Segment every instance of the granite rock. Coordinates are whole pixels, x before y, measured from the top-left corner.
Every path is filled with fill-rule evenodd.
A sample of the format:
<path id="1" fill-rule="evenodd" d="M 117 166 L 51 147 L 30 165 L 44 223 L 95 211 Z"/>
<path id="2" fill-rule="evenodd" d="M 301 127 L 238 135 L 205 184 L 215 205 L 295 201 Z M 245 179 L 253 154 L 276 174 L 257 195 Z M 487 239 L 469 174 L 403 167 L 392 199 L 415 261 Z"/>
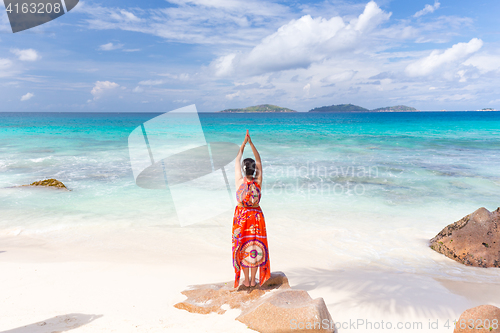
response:
<path id="1" fill-rule="evenodd" d="M 47 179 L 45 180 L 34 182 L 29 185 L 22 185 L 25 186 L 37 186 L 54 187 L 56 188 L 68 190 L 66 186 L 61 182 L 55 179 Z"/>
<path id="2" fill-rule="evenodd" d="M 322 332 L 334 332 L 334 323 L 322 298 L 312 299 L 306 291 L 291 289 L 285 274 L 281 272 L 274 272 L 266 283 L 262 286 L 233 288 L 234 281 L 222 283 L 192 286 L 192 288 L 181 293 L 188 297 L 185 301 L 175 304 L 176 308 L 185 310 L 194 313 L 205 314 L 214 313 L 223 314 L 228 309 L 241 309 L 241 313 L 236 319 L 245 324 L 251 329 L 264 333 L 279 332 L 307 332 L 311 333 Z"/>
<path id="3" fill-rule="evenodd" d="M 264 333 L 293 332 L 307 332 L 311 333 L 328 332 L 334 332 L 334 324 L 323 299 L 319 298 L 313 300 L 306 291 L 289 289 L 275 291 L 260 299 L 244 309 L 237 320 L 245 324 L 251 329 Z"/>
<path id="4" fill-rule="evenodd" d="M 466 310 L 462 313 L 458 321 L 455 326 L 454 333 L 466 333 L 489 332 L 500 332 L 500 308 L 490 305 L 483 305 Z"/>
<path id="5" fill-rule="evenodd" d="M 182 292 L 187 298 L 185 301 L 175 304 L 175 308 L 186 310 L 193 313 L 207 314 L 213 312 L 223 314 L 226 310 L 221 307 L 227 303 L 231 309 L 240 308 L 245 305 L 260 298 L 271 290 L 280 289 L 289 289 L 288 279 L 284 273 L 280 272 L 271 273 L 270 279 L 262 286 L 250 288 L 242 286 L 235 288 L 233 287 L 234 281 L 223 283 L 209 284 L 192 286 L 191 288 Z"/>
<path id="6" fill-rule="evenodd" d="M 500 267 L 500 208 L 490 213 L 486 208 L 480 208 L 456 222 L 445 227 L 440 233 L 430 240 L 430 247 L 434 250 L 445 255 L 450 258 L 466 265 L 478 267 Z"/>

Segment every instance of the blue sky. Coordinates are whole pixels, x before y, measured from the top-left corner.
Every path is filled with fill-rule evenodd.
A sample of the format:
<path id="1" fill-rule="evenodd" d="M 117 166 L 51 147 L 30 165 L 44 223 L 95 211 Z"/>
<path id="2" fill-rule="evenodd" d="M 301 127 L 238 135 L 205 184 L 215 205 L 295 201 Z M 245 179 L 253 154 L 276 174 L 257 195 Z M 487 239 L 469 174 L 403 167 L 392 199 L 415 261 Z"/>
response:
<path id="1" fill-rule="evenodd" d="M 69 13 L 47 24 L 15 34 L 11 32 L 3 1 L 0 0 L 0 112 L 32 111 L 55 112 L 164 112 L 194 103 L 200 112 L 204 112 L 269 103 L 301 111 L 332 104 L 351 103 L 370 108 L 404 104 L 423 110 L 473 110 L 488 107 L 500 109 L 500 30 L 498 23 L 500 1 L 438 0 L 397 0 L 361 1 L 353 0 L 301 1 L 201 0 L 135 1 L 131 0 L 83 1 Z"/>

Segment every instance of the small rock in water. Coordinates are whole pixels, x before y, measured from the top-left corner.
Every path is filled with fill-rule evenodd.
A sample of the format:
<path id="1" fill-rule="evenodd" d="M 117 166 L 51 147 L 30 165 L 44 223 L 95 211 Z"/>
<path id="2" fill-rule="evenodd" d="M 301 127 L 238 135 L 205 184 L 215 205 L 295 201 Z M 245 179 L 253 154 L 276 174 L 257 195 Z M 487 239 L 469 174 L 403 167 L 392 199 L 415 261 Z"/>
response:
<path id="1" fill-rule="evenodd" d="M 430 240 L 430 247 L 434 250 L 450 258 L 463 264 L 478 267 L 500 267 L 500 207 L 492 213 L 485 208 L 480 208 L 456 222 L 445 227 L 440 233 Z"/>
<path id="2" fill-rule="evenodd" d="M 55 179 L 46 179 L 48 180 L 44 180 L 31 183 L 33 184 L 27 185 L 22 185 L 25 186 L 39 186 L 54 187 L 67 190 L 67 187 L 61 182 Z"/>

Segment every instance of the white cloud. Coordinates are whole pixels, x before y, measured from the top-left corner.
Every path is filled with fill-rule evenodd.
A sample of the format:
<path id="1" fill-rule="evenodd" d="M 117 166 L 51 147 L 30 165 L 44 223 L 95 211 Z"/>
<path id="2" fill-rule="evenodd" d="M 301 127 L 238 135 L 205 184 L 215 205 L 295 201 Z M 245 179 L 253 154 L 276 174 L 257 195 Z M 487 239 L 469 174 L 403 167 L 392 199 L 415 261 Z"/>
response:
<path id="1" fill-rule="evenodd" d="M 13 65 L 12 61 L 8 59 L 0 58 L 0 77 L 7 77 L 12 75 L 13 74 L 12 69 L 12 65 Z"/>
<path id="2" fill-rule="evenodd" d="M 358 71 L 351 70 L 347 70 L 349 71 L 342 71 L 342 72 L 331 75 L 328 76 L 323 79 L 322 78 L 322 82 L 329 83 L 335 83 L 340 82 L 349 81 L 354 77 L 357 72 Z"/>
<path id="3" fill-rule="evenodd" d="M 186 73 L 176 74 L 165 73 L 163 74 L 157 74 L 160 76 L 167 77 L 176 80 L 186 81 L 190 79 L 190 75 Z"/>
<path id="4" fill-rule="evenodd" d="M 186 99 L 202 104 L 205 111 L 214 111 L 229 107 L 254 105 L 264 101 L 302 111 L 306 111 L 316 106 L 344 103 L 352 103 L 370 108 L 400 104 L 414 106 L 420 109 L 454 109 L 448 103 L 470 94 L 488 101 L 496 99 L 492 86 L 500 85 L 500 53 L 487 43 L 477 52 L 443 64 L 434 70 L 435 75 L 408 77 L 405 72 L 409 65 L 430 56 L 434 47 L 438 56 L 454 44 L 449 41 L 478 27 L 478 22 L 465 17 L 447 16 L 446 7 L 436 11 L 444 16 L 430 15 L 417 19 L 410 18 L 389 20 L 390 12 L 380 9 L 389 1 L 365 2 L 345 0 L 319 1 L 311 11 L 304 2 L 263 0 L 248 1 L 238 0 L 173 0 L 160 2 L 151 9 L 103 7 L 107 2 L 95 6 L 84 0 L 74 10 L 84 9 L 75 23 L 83 29 L 113 29 L 116 36 L 108 39 L 110 48 L 122 53 L 140 47 L 145 53 L 147 46 L 143 44 L 129 45 L 119 37 L 120 30 L 132 31 L 164 38 L 163 47 L 170 48 L 169 42 L 189 43 L 206 56 L 202 62 L 186 61 L 179 65 L 163 62 L 159 68 L 160 59 L 131 66 L 127 63 L 79 63 L 69 67 L 84 71 L 98 70 L 111 83 L 100 86 L 95 80 L 77 80 L 80 86 L 73 89 L 92 89 L 92 95 L 87 97 L 99 101 L 113 95 L 118 109 L 129 109 L 143 100 L 156 101 L 164 97 L 166 104 L 177 106 Z M 8 60 L 0 60 L 0 76 L 7 74 L 20 85 L 31 72 L 33 66 L 26 66 L 11 54 Z M 113 82 L 121 82 L 124 77 L 129 79 L 128 89 L 113 88 Z M 65 79 L 61 79 L 51 84 L 46 78 L 44 84 L 55 90 Z M 414 45 L 415 41 L 430 43 L 450 43 L 443 46 Z M 214 76 L 214 71 L 228 76 L 226 81 Z M 436 97 L 447 94 L 441 105 Z M 160 103 L 155 102 L 149 105 L 153 111 Z M 203 66 L 207 60 L 214 63 L 208 68 Z M 98 49 L 101 43 L 96 43 L 93 49 Z M 465 105 L 462 100 L 455 104 Z M 117 98 L 124 95 L 123 101 Z"/>
<path id="5" fill-rule="evenodd" d="M 246 1 L 242 0 L 186 1 L 182 0 L 168 0 L 168 6 L 146 10 L 137 8 L 124 9 L 98 6 L 80 2 L 79 6 L 75 8 L 80 12 L 88 15 L 87 24 L 91 29 L 116 29 L 140 32 L 162 37 L 170 41 L 201 44 L 233 44 L 248 45 L 253 44 L 269 33 L 268 26 L 271 22 L 273 27 L 291 16 L 291 10 L 286 6 L 263 0 Z"/>
<path id="6" fill-rule="evenodd" d="M 144 81 L 140 81 L 139 84 L 139 85 L 152 86 L 164 84 L 166 82 L 163 80 L 148 80 Z"/>
<path id="7" fill-rule="evenodd" d="M 262 73 L 300 68 L 306 68 L 315 62 L 319 62 L 338 53 L 365 47 L 367 43 L 363 43 L 373 30 L 388 19 L 392 15 L 381 10 L 374 1 L 370 1 L 365 7 L 364 12 L 347 24 L 339 15 L 328 19 L 319 17 L 313 18 L 308 14 L 297 20 L 293 20 L 282 26 L 274 33 L 266 37 L 248 53 L 230 53 L 215 60 L 211 65 L 217 76 L 227 76 L 242 72 L 257 74 Z"/>
<path id="8" fill-rule="evenodd" d="M 12 61 L 8 59 L 6 59 L 0 58 L 0 71 L 11 67 L 12 65 Z"/>
<path id="9" fill-rule="evenodd" d="M 162 74 L 158 74 L 158 76 L 166 77 L 172 80 L 184 81 L 188 81 L 190 78 L 189 74 L 185 73 L 177 74 L 164 73 Z M 155 79 L 153 80 L 147 80 L 141 81 L 140 80 L 139 85 L 144 86 L 155 86 L 164 84 L 170 81 L 166 79 Z"/>
<path id="10" fill-rule="evenodd" d="M 467 81 L 467 77 L 464 75 L 468 72 L 465 70 L 459 70 L 456 74 L 457 77 L 459 77 L 459 82 L 463 83 Z"/>
<path id="11" fill-rule="evenodd" d="M 463 65 L 468 66 L 473 66 L 480 70 L 482 74 L 493 71 L 500 71 L 500 57 L 496 51 L 495 54 L 486 54 L 488 53 L 480 54 L 476 54 L 471 57 L 464 62 Z"/>
<path id="12" fill-rule="evenodd" d="M 33 49 L 23 49 L 25 50 L 17 49 L 11 49 L 11 52 L 18 56 L 18 59 L 22 61 L 35 61 L 41 58 L 41 56 Z"/>
<path id="13" fill-rule="evenodd" d="M 366 6 L 363 13 L 359 15 L 357 19 L 352 20 L 346 29 L 353 28 L 358 31 L 362 32 L 371 30 L 375 28 L 382 23 L 390 18 L 391 13 L 386 13 L 378 7 L 378 6 L 374 1 L 370 1 Z"/>
<path id="14" fill-rule="evenodd" d="M 464 94 L 456 94 L 450 95 L 452 94 L 446 95 L 444 95 L 436 97 L 437 100 L 442 101 L 457 101 L 472 100 L 477 99 L 477 96 L 473 95 L 475 94 L 466 93 Z"/>
<path id="15" fill-rule="evenodd" d="M 110 51 L 122 48 L 125 45 L 121 44 L 114 44 L 110 42 L 111 43 L 104 44 L 99 47 L 100 50 L 106 51 Z"/>
<path id="16" fill-rule="evenodd" d="M 408 65 L 405 70 L 406 74 L 412 77 L 427 76 L 438 70 L 442 70 L 444 65 L 456 64 L 460 61 L 462 61 L 472 54 L 478 51 L 483 46 L 483 41 L 474 37 L 467 43 L 458 43 L 447 49 L 445 51 L 437 50 L 432 51 L 430 55 Z"/>
<path id="17" fill-rule="evenodd" d="M 237 55 L 233 53 L 218 58 L 212 63 L 212 67 L 213 67 L 217 76 L 223 76 L 230 75 L 233 71 L 234 70 L 233 66 L 233 62 L 235 59 Z"/>
<path id="18" fill-rule="evenodd" d="M 115 12 L 111 13 L 111 17 L 116 20 L 118 21 L 133 22 L 139 22 L 142 20 L 136 16 L 132 13 L 127 11 L 128 10 L 122 10 Z"/>
<path id="19" fill-rule="evenodd" d="M 240 91 L 238 91 L 238 92 L 230 94 L 226 94 L 226 99 L 231 100 L 235 98 L 235 97 L 239 97 L 240 95 Z"/>
<path id="20" fill-rule="evenodd" d="M 32 98 L 33 96 L 34 98 L 34 94 L 30 93 L 28 93 L 26 94 L 21 97 L 21 101 L 26 101 Z"/>
<path id="21" fill-rule="evenodd" d="M 94 101 L 100 98 L 107 91 L 112 90 L 120 86 L 116 83 L 115 82 L 105 81 L 97 81 L 91 91 L 91 93 L 94 97 Z"/>
<path id="22" fill-rule="evenodd" d="M 425 4 L 427 5 L 421 10 L 414 14 L 414 17 L 419 17 L 427 14 L 432 13 L 440 7 L 440 3 L 436 0 L 434 4 L 434 5 Z"/>
<path id="23" fill-rule="evenodd" d="M 309 95 L 311 87 L 311 84 L 310 83 L 306 84 L 303 88 L 303 91 L 307 94 L 305 95 Z"/>

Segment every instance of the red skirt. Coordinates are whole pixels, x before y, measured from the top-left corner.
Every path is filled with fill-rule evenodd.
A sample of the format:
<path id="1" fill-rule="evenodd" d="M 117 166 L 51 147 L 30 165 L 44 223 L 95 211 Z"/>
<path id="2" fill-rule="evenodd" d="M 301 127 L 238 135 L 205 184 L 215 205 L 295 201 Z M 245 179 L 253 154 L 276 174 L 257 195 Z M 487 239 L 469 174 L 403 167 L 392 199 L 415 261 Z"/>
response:
<path id="1" fill-rule="evenodd" d="M 269 279 L 271 274 L 270 267 L 266 227 L 263 213 L 260 207 L 245 207 L 238 205 L 235 210 L 233 221 L 232 234 L 232 242 L 233 264 L 235 271 L 235 281 L 234 288 L 238 287 L 242 268 L 252 268 L 259 267 L 259 282 L 261 286 Z"/>

